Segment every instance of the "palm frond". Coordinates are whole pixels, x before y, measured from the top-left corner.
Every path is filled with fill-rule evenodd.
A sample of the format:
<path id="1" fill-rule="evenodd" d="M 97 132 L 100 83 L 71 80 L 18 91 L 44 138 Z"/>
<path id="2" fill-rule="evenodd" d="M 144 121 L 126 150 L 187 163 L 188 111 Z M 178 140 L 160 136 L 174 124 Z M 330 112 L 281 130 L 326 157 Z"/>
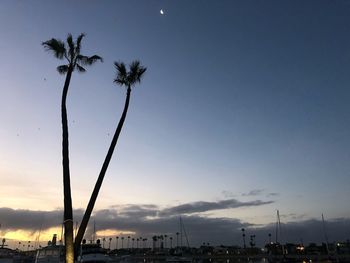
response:
<path id="1" fill-rule="evenodd" d="M 114 78 L 114 82 L 118 84 L 119 85 L 123 86 L 124 85 L 128 85 L 128 76 L 125 64 L 122 62 L 114 62 L 115 67 L 117 71 L 117 75 L 115 79 Z"/>
<path id="2" fill-rule="evenodd" d="M 57 67 L 57 72 L 58 70 L 59 74 L 63 74 L 67 73 L 68 69 L 68 65 L 61 65 Z"/>
<path id="3" fill-rule="evenodd" d="M 82 64 L 83 65 L 87 65 L 87 62 L 89 58 L 90 57 L 78 54 L 76 57 L 76 61 Z"/>
<path id="4" fill-rule="evenodd" d="M 137 72 L 140 66 L 140 61 L 136 60 L 132 62 L 129 67 L 130 68 L 130 72 Z"/>
<path id="5" fill-rule="evenodd" d="M 86 70 L 86 69 L 81 66 L 78 64 L 76 64 L 76 65 L 78 72 L 82 73 L 87 71 Z"/>
<path id="6" fill-rule="evenodd" d="M 136 60 L 137 61 L 133 61 L 130 65 L 130 70 L 128 74 L 128 78 L 129 82 L 130 85 L 134 85 L 136 83 L 141 81 L 141 78 L 145 72 L 147 68 L 140 65 L 140 62 Z"/>
<path id="7" fill-rule="evenodd" d="M 45 50 L 53 52 L 54 56 L 59 59 L 63 59 L 66 53 L 65 43 L 58 39 L 53 38 L 49 40 L 41 43 L 44 46 Z"/>
<path id="8" fill-rule="evenodd" d="M 76 54 L 80 54 L 81 46 L 81 42 L 83 38 L 84 36 L 85 38 L 85 34 L 83 33 L 82 33 L 77 37 L 76 46 Z"/>
<path id="9" fill-rule="evenodd" d="M 147 69 L 147 67 L 142 67 L 139 69 L 138 78 L 138 82 L 140 82 L 142 77 L 146 71 Z"/>
<path id="10" fill-rule="evenodd" d="M 99 61 L 103 62 L 103 60 L 100 56 L 96 55 L 94 55 L 90 57 L 81 55 L 78 55 L 77 57 L 77 61 L 84 65 L 91 65 L 95 63 L 96 61 L 101 60 Z"/>
<path id="11" fill-rule="evenodd" d="M 126 79 L 118 78 L 119 77 L 115 78 L 113 82 L 121 86 L 125 86 L 123 85 L 127 86 L 127 82 Z"/>
<path id="12" fill-rule="evenodd" d="M 115 67 L 117 71 L 117 74 L 124 75 L 125 77 L 127 76 L 127 72 L 125 64 L 122 62 L 114 62 Z"/>
<path id="13" fill-rule="evenodd" d="M 69 48 L 69 52 L 71 62 L 72 61 L 74 57 L 75 51 L 75 47 L 72 35 L 69 33 L 67 37 L 67 41 Z"/>
<path id="14" fill-rule="evenodd" d="M 92 55 L 94 56 L 90 56 L 88 60 L 88 64 L 91 65 L 98 61 L 99 59 L 102 63 L 103 62 L 103 58 L 97 55 Z"/>

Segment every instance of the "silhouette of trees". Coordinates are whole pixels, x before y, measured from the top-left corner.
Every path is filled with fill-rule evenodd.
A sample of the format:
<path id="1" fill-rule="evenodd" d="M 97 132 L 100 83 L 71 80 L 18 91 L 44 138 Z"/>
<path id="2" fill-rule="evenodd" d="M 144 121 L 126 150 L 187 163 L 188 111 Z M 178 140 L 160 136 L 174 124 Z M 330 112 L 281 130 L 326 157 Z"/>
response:
<path id="1" fill-rule="evenodd" d="M 85 212 L 76 237 L 75 242 L 75 251 L 78 251 L 81 241 L 83 237 L 91 215 L 93 209 L 100 189 L 102 185 L 103 180 L 111 159 L 116 145 L 124 123 L 127 114 L 130 98 L 132 87 L 141 82 L 141 79 L 146 70 L 146 67 L 141 66 L 139 61 L 133 61 L 130 65 L 127 71 L 125 64 L 120 62 L 115 62 L 115 67 L 117 71 L 117 75 L 114 81 L 117 85 L 126 87 L 126 98 L 123 112 L 117 127 L 108 151 L 103 164 L 99 175 L 92 194 L 89 201 L 87 208 Z"/>
<path id="2" fill-rule="evenodd" d="M 81 42 L 85 34 L 80 34 L 74 43 L 71 33 L 67 36 L 66 43 L 58 39 L 53 38 L 42 43 L 42 44 L 47 51 L 52 52 L 57 59 L 66 60 L 66 63 L 57 67 L 57 71 L 61 74 L 65 74 L 66 77 L 63 89 L 61 104 L 62 134 L 63 179 L 64 197 L 64 217 L 65 239 L 66 259 L 66 263 L 74 263 L 73 231 L 73 218 L 71 194 L 70 183 L 69 156 L 68 129 L 66 102 L 69 87 L 72 74 L 75 69 L 79 72 L 84 72 L 87 70 L 82 66 L 89 66 L 102 59 L 100 56 L 94 55 L 89 57 L 81 54 Z"/>

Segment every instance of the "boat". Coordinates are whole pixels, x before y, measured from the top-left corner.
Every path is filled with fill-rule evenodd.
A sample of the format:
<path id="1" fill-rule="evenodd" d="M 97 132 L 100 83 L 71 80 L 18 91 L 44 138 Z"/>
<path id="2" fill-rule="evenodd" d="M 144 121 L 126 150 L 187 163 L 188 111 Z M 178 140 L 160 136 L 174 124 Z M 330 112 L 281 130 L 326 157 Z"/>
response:
<path id="1" fill-rule="evenodd" d="M 52 239 L 53 240 L 48 242 L 48 245 L 37 250 L 37 252 L 35 258 L 35 263 L 63 263 L 65 260 L 65 250 L 63 245 L 61 244 L 57 244 L 57 234 L 54 234 Z"/>
<path id="2" fill-rule="evenodd" d="M 17 252 L 11 249 L 7 248 L 3 247 L 0 247 L 0 262 L 3 263 L 11 263 L 13 262 L 13 258 L 17 255 Z"/>
<path id="3" fill-rule="evenodd" d="M 192 262 L 192 258 L 191 257 L 183 256 L 171 256 L 166 258 L 166 262 Z"/>
<path id="4" fill-rule="evenodd" d="M 78 258 L 77 262 L 92 263 L 104 263 L 111 262 L 112 260 L 110 256 L 106 253 L 107 251 L 101 247 L 100 243 L 98 241 L 97 243 L 87 244 L 83 244 L 81 247 L 81 252 Z"/>

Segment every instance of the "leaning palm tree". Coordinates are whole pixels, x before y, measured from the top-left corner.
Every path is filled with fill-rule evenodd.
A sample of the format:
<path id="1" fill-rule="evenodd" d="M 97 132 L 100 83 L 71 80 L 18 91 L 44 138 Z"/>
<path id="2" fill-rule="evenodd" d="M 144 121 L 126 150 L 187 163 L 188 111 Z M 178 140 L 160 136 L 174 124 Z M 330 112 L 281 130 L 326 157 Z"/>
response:
<path id="1" fill-rule="evenodd" d="M 66 63 L 57 67 L 58 73 L 66 75 L 62 96 L 61 105 L 62 131 L 62 137 L 63 175 L 64 201 L 64 218 L 65 236 L 66 258 L 66 263 L 74 263 L 73 227 L 73 217 L 70 183 L 69 156 L 68 131 L 68 127 L 66 103 L 69 85 L 73 71 L 84 72 L 87 70 L 82 66 L 88 66 L 93 64 L 98 60 L 102 61 L 102 58 L 96 55 L 89 57 L 81 54 L 81 42 L 85 34 L 80 34 L 76 40 L 76 42 L 74 42 L 71 34 L 68 34 L 67 43 L 65 43 L 58 39 L 53 38 L 42 43 L 42 44 L 46 50 L 52 52 L 56 58 L 66 60 Z"/>
<path id="2" fill-rule="evenodd" d="M 146 70 L 146 67 L 141 66 L 139 61 L 133 61 L 129 67 L 129 72 L 126 68 L 125 64 L 120 62 L 115 62 L 115 67 L 117 71 L 117 75 L 114 81 L 117 85 L 124 86 L 126 87 L 126 98 L 123 112 L 120 119 L 112 140 L 97 180 L 81 223 L 79 228 L 78 233 L 75 239 L 75 251 L 79 251 L 78 250 L 83 237 L 96 201 L 100 189 L 105 175 L 111 159 L 126 117 L 128 109 L 130 98 L 130 94 L 132 89 L 136 84 L 141 82 L 141 79 Z"/>

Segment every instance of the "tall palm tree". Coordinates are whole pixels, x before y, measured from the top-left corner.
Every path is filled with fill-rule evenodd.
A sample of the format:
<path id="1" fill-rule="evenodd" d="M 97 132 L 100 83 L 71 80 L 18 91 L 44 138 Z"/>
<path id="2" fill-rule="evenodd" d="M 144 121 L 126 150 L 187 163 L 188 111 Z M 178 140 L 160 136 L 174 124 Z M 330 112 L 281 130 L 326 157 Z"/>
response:
<path id="1" fill-rule="evenodd" d="M 110 236 L 109 241 L 109 250 L 111 250 L 111 246 L 112 238 Z"/>
<path id="2" fill-rule="evenodd" d="M 124 248 L 123 245 L 124 241 L 124 237 L 121 237 L 122 245 L 121 249 L 122 248 L 123 249 Z"/>
<path id="3" fill-rule="evenodd" d="M 114 63 L 117 71 L 117 75 L 114 81 L 117 85 L 124 86 L 126 87 L 126 98 L 123 112 L 117 127 L 109 148 L 96 183 L 93 192 L 91 196 L 86 210 L 78 231 L 75 241 L 75 251 L 78 251 L 81 241 L 83 237 L 91 215 L 93 209 L 100 189 L 109 164 L 111 159 L 116 145 L 124 123 L 127 114 L 130 98 L 130 94 L 133 86 L 141 82 L 141 79 L 146 70 L 146 67 L 141 66 L 139 61 L 134 61 L 130 64 L 128 72 L 124 63 L 116 62 Z"/>
<path id="4" fill-rule="evenodd" d="M 73 218 L 71 194 L 70 183 L 69 156 L 68 129 L 68 125 L 66 104 L 66 100 L 72 74 L 75 69 L 79 72 L 84 72 L 87 70 L 82 66 L 88 66 L 93 64 L 98 60 L 102 61 L 101 56 L 94 55 L 89 57 L 81 54 L 81 42 L 85 34 L 80 34 L 76 40 L 76 42 L 74 42 L 72 35 L 68 34 L 66 43 L 58 39 L 53 38 L 42 43 L 42 44 L 46 50 L 52 52 L 56 58 L 66 60 L 66 63 L 57 67 L 57 71 L 61 74 L 65 74 L 66 77 L 63 89 L 61 104 L 62 134 L 63 179 L 64 197 L 64 218 L 65 236 L 66 258 L 66 263 L 74 263 L 73 225 Z"/>

